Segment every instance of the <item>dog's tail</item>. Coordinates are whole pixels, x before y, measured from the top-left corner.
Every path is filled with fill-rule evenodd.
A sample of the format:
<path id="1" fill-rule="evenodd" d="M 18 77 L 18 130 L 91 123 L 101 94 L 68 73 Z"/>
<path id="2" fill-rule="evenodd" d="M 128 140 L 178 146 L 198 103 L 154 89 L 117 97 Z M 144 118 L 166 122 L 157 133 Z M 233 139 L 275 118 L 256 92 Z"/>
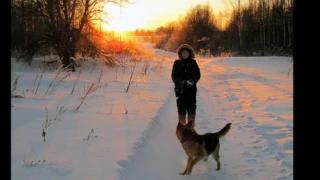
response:
<path id="1" fill-rule="evenodd" d="M 229 131 L 231 127 L 231 124 L 233 123 L 229 123 L 224 126 L 226 127 L 224 127 L 218 132 L 219 138 L 223 138 Z"/>

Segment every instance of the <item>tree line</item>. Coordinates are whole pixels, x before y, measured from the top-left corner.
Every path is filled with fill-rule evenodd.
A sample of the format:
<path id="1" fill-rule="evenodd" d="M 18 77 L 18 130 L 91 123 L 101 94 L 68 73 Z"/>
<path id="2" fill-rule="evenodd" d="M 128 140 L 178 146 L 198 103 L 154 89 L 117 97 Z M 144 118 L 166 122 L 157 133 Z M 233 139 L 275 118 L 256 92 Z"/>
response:
<path id="1" fill-rule="evenodd" d="M 241 5 L 241 0 L 238 0 L 231 12 L 226 26 L 222 29 L 219 19 L 214 15 L 212 7 L 208 4 L 204 5 L 197 5 L 189 9 L 183 17 L 177 21 L 169 23 L 168 25 L 157 28 L 151 38 L 155 47 L 165 49 L 171 51 L 175 51 L 180 44 L 185 43 L 191 44 L 200 55 L 208 51 L 214 56 L 218 56 L 222 53 L 231 52 L 233 56 L 240 55 L 252 56 L 253 55 L 292 55 L 293 51 L 293 0 L 249 0 L 249 4 Z"/>
<path id="2" fill-rule="evenodd" d="M 265 55 L 292 55 L 293 43 L 293 16 L 293 0 L 249 0 L 248 4 L 242 5 L 240 0 L 229 0 L 236 2 L 231 12 L 228 17 L 229 20 L 223 29 L 218 18 L 214 15 L 212 7 L 208 4 L 202 5 L 200 4 L 190 8 L 183 17 L 178 20 L 157 28 L 156 30 L 136 30 L 135 34 L 144 36 L 144 40 L 153 42 L 155 47 L 165 49 L 169 51 L 175 51 L 180 44 L 187 43 L 193 46 L 197 53 L 202 54 L 210 53 L 210 55 L 218 56 L 226 52 L 231 52 L 233 56 L 240 55 L 252 55 L 256 54 Z M 11 0 L 11 53 L 19 52 L 19 58 L 24 59 L 30 63 L 35 54 L 40 53 L 47 54 L 53 51 L 59 56 L 65 68 L 69 68 L 76 71 L 71 59 L 77 55 L 93 57 L 104 51 L 101 41 L 104 37 L 106 33 L 101 31 L 98 24 L 105 21 L 102 17 L 106 13 L 103 9 L 107 3 L 114 3 L 120 6 L 126 3 L 130 3 L 130 0 Z"/>

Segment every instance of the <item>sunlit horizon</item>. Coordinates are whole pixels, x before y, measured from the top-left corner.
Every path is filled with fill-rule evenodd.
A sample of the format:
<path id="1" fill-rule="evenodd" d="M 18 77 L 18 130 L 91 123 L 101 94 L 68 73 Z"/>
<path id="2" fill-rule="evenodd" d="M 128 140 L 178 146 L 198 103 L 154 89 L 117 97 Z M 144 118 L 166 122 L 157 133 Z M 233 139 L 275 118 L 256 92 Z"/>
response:
<path id="1" fill-rule="evenodd" d="M 108 13 L 108 17 L 102 18 L 109 23 L 102 23 L 102 30 L 109 31 L 121 32 L 128 31 L 133 31 L 137 29 L 142 29 L 153 30 L 161 26 L 165 26 L 167 24 L 171 22 L 176 21 L 186 13 L 188 9 L 198 4 L 205 4 L 209 1 L 214 13 L 216 14 L 225 9 L 225 5 L 223 4 L 223 0 L 196 0 L 192 1 L 176 0 L 175 1 L 169 0 L 162 0 L 161 2 L 157 0 L 135 0 L 134 4 L 125 4 L 121 10 L 119 6 L 110 3 L 106 4 L 104 10 Z"/>

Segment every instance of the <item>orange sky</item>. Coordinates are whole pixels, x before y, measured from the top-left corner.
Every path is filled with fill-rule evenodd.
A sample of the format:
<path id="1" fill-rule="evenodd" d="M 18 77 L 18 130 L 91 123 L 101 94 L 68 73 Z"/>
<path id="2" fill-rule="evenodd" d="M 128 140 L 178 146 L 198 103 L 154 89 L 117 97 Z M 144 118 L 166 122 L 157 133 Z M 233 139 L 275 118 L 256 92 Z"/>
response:
<path id="1" fill-rule="evenodd" d="M 205 4 L 209 1 L 212 6 L 214 13 L 218 13 L 218 11 L 222 11 L 226 5 L 223 2 L 223 0 L 159 0 L 130 0 L 135 2 L 133 4 L 129 4 L 122 8 L 122 15 L 120 18 L 120 8 L 112 4 L 106 4 L 105 10 L 110 13 L 111 21 L 109 19 L 110 25 L 104 24 L 102 27 L 105 29 L 118 31 L 120 30 L 124 31 L 129 30 L 142 29 L 140 28 L 149 29 L 154 29 L 169 22 L 178 20 L 179 15 L 182 16 L 190 8 L 198 4 Z"/>

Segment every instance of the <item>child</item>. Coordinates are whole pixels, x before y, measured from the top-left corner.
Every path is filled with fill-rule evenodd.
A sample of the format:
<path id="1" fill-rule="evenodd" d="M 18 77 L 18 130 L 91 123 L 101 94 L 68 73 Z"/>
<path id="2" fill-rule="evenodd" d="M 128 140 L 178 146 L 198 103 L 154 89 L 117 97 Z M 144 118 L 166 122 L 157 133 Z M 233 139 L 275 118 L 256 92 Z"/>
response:
<path id="1" fill-rule="evenodd" d="M 195 120 L 196 108 L 196 96 L 197 88 L 196 84 L 200 79 L 201 75 L 200 70 L 197 63 L 195 59 L 195 54 L 193 48 L 187 44 L 183 44 L 179 46 L 177 51 L 179 59 L 174 61 L 171 77 L 175 85 L 175 95 L 177 99 L 176 101 L 177 103 L 178 115 L 180 123 L 186 124 L 186 116 L 188 113 L 188 122 L 191 120 Z"/>

